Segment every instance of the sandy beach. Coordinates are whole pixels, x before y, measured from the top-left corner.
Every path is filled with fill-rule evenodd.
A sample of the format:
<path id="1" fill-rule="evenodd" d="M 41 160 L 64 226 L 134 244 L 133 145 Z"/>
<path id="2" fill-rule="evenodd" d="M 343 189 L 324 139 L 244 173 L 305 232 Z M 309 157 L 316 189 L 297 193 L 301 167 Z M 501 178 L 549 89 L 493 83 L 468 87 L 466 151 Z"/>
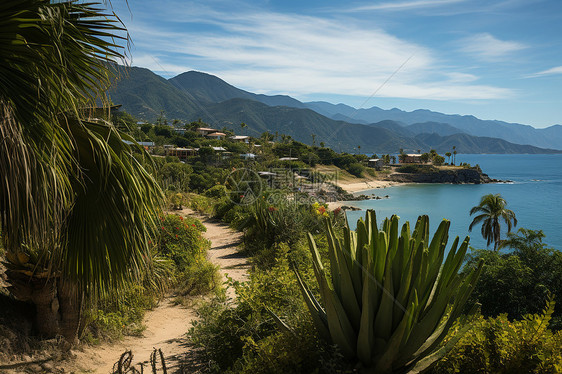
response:
<path id="1" fill-rule="evenodd" d="M 346 191 L 350 193 L 362 193 L 360 192 L 376 189 L 384 189 L 388 187 L 400 185 L 404 185 L 405 183 L 391 181 L 377 180 L 365 180 L 359 181 L 361 182 L 346 180 L 348 181 L 338 181 L 337 185 Z M 328 202 L 327 204 L 329 209 L 332 210 L 347 205 L 353 205 L 353 201 L 337 201 L 333 202 Z"/>
<path id="2" fill-rule="evenodd" d="M 379 180 L 364 180 L 359 182 L 353 181 L 338 181 L 337 185 L 343 189 L 350 193 L 355 193 L 373 189 L 382 188 L 404 184 L 405 183 L 391 181 Z"/>

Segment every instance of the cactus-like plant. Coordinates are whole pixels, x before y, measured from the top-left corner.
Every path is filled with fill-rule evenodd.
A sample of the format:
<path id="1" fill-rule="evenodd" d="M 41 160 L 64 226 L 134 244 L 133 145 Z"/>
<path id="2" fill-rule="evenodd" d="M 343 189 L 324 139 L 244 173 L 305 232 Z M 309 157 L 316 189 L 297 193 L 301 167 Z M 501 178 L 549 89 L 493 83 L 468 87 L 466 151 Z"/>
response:
<path id="1" fill-rule="evenodd" d="M 350 230 L 348 224 L 344 229 L 343 239 L 335 237 L 330 221 L 326 220 L 329 249 L 330 270 L 325 270 L 312 235 L 308 235 L 314 270 L 319 286 L 322 305 L 296 273 L 307 305 L 320 335 L 339 346 L 345 357 L 358 359 L 367 373 L 419 372 L 424 371 L 454 346 L 461 334 L 444 344 L 443 340 L 452 324 L 460 315 L 481 271 L 482 263 L 472 272 L 464 276 L 458 273 L 470 242 L 468 236 L 458 248 L 459 238 L 455 239 L 443 263 L 448 236 L 449 221 L 443 220 L 430 241 L 428 216 L 419 216 L 412 234 L 407 221 L 399 233 L 399 216 L 393 216 L 383 222 L 382 229 L 378 228 L 374 211 L 367 211 L 365 220 L 359 220 L 355 231 Z"/>

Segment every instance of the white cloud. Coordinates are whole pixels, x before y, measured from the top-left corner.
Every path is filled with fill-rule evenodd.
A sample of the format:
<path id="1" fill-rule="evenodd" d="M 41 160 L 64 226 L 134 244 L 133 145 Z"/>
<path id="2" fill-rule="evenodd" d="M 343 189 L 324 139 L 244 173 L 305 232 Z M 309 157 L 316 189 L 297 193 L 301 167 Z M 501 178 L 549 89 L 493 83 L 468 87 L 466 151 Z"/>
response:
<path id="1" fill-rule="evenodd" d="M 350 9 L 349 12 L 362 11 L 372 11 L 376 10 L 391 11 L 401 11 L 409 9 L 415 9 L 448 5 L 456 3 L 461 3 L 467 0 L 415 0 L 417 1 L 393 2 L 382 3 L 378 4 L 361 6 Z"/>
<path id="2" fill-rule="evenodd" d="M 513 41 L 503 41 L 496 38 L 488 33 L 482 33 L 465 38 L 459 41 L 462 45 L 461 50 L 475 57 L 480 58 L 485 60 L 496 61 L 510 56 L 514 53 L 527 48 L 527 46 L 521 43 Z"/>
<path id="3" fill-rule="evenodd" d="M 477 77 L 442 67 L 433 50 L 394 36 L 380 29 L 369 28 L 346 18 L 327 18 L 259 11 L 244 9 L 243 14 L 199 8 L 182 17 L 182 8 L 174 8 L 172 13 L 150 14 L 156 18 L 177 20 L 173 26 L 151 26 L 150 21 L 134 23 L 128 27 L 135 44 L 133 64 L 150 68 L 169 77 L 191 69 L 203 71 L 217 75 L 235 86 L 254 92 L 300 96 L 310 94 L 337 94 L 369 97 L 377 90 L 376 96 L 441 100 L 506 98 L 514 94 L 509 89 L 471 84 Z M 166 7 L 161 7 L 161 12 L 168 11 Z"/>
<path id="4" fill-rule="evenodd" d="M 190 69 L 184 65 L 171 64 L 161 60 L 162 59 L 152 55 L 141 53 L 143 54 L 136 54 L 131 58 L 126 61 L 132 66 L 136 66 L 146 68 L 160 75 L 169 76 L 174 76 L 180 74 L 185 71 Z"/>
<path id="5" fill-rule="evenodd" d="M 562 66 L 558 66 L 542 71 L 541 71 L 531 75 L 530 77 L 535 77 L 549 75 L 562 74 Z"/>

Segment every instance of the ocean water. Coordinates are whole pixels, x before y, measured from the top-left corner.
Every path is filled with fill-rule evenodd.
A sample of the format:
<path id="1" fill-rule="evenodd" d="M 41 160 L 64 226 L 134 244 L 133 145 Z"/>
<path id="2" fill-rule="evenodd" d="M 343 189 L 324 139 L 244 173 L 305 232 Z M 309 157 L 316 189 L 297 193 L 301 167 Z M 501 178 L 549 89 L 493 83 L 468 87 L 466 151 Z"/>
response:
<path id="1" fill-rule="evenodd" d="M 419 214 L 427 214 L 430 218 L 430 230 L 432 234 L 443 218 L 450 219 L 449 246 L 455 236 L 470 236 L 470 245 L 476 248 L 486 248 L 486 243 L 480 232 L 480 226 L 474 228 L 472 232 L 467 231 L 472 219 L 469 213 L 470 209 L 478 204 L 482 195 L 500 193 L 507 202 L 507 208 L 515 212 L 518 222 L 516 229 L 521 228 L 543 230 L 546 236 L 543 241 L 552 247 L 562 251 L 562 155 L 472 155 L 458 154 L 456 163 L 467 162 L 472 165 L 479 164 L 484 172 L 492 178 L 513 181 L 512 183 L 500 183 L 477 185 L 421 184 L 413 184 L 370 190 L 361 193 L 369 194 L 373 193 L 379 196 L 389 195 L 389 199 L 349 202 L 364 211 L 347 211 L 348 219 L 352 226 L 366 209 L 375 209 L 379 224 L 386 217 L 396 214 L 400 216 L 400 222 L 410 221 L 412 229 Z M 502 238 L 505 238 L 505 230 L 502 230 Z"/>

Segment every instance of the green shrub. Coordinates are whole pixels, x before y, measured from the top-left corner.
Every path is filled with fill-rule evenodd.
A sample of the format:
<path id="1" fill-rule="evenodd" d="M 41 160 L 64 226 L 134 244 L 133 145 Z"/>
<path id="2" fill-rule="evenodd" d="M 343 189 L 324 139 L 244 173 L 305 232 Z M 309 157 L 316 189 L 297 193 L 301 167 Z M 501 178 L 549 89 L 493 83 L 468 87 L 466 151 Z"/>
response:
<path id="1" fill-rule="evenodd" d="M 275 244 L 284 243 L 292 245 L 305 236 L 306 232 L 318 233 L 323 230 L 322 217 L 335 215 L 324 206 L 318 203 L 308 204 L 308 197 L 302 203 L 297 196 L 291 196 L 287 194 L 275 193 L 276 194 L 264 195 L 261 199 L 257 199 L 254 204 L 247 207 L 249 214 L 247 219 L 240 226 L 245 232 L 244 240 L 246 247 L 252 254 L 272 248 Z"/>
<path id="2" fill-rule="evenodd" d="M 198 194 L 190 193 L 187 197 L 188 203 L 191 209 L 201 213 L 212 215 L 214 210 L 214 206 L 215 202 L 210 198 Z"/>
<path id="3" fill-rule="evenodd" d="M 357 177 L 362 177 L 365 167 L 360 163 L 355 162 L 347 166 L 345 169 L 347 171 L 351 174 Z"/>
<path id="4" fill-rule="evenodd" d="M 130 284 L 118 293 L 113 293 L 109 294 L 94 304 L 85 311 L 85 315 L 86 327 L 83 338 L 87 341 L 109 340 L 111 341 L 119 339 L 127 335 L 139 336 L 145 328 L 142 324 L 142 320 L 147 309 L 150 309 L 156 306 L 158 298 L 157 294 L 151 290 L 140 284 Z"/>
<path id="5" fill-rule="evenodd" d="M 562 252 L 549 248 L 542 242 L 545 234 L 541 231 L 529 230 L 522 228 L 515 233 L 508 234 L 508 238 L 500 245 L 504 248 L 511 248 L 511 251 L 473 250 L 467 263 L 466 270 L 471 268 L 482 258 L 485 263 L 482 274 L 473 294 L 472 299 L 481 303 L 482 314 L 486 317 L 494 317 L 505 312 L 510 319 L 520 319 L 527 314 L 538 313 L 550 293 L 555 295 L 557 303 L 550 326 L 557 330 L 562 328 L 562 280 L 560 276 L 562 272 Z"/>
<path id="6" fill-rule="evenodd" d="M 227 190 L 226 186 L 218 184 L 210 188 L 203 193 L 206 197 L 219 199 L 227 196 Z"/>
<path id="7" fill-rule="evenodd" d="M 334 351 L 316 338 L 315 332 L 301 297 L 294 274 L 290 269 L 288 256 L 280 256 L 277 263 L 268 270 L 256 270 L 251 273 L 249 281 L 244 283 L 230 282 L 236 291 L 238 301 L 235 305 L 220 299 L 211 300 L 199 310 L 200 319 L 195 323 L 189 334 L 192 342 L 196 347 L 202 348 L 203 360 L 210 363 L 211 373 L 311 373 L 320 371 L 325 372 L 323 365 L 345 367 L 345 363 L 341 362 L 341 356 L 335 355 Z M 296 327 L 296 335 L 280 332 L 268 309 L 281 317 L 286 323 Z M 301 270 L 305 279 L 310 280 L 313 275 L 310 268 Z M 283 253 L 288 254 L 288 247 L 284 245 Z"/>
<path id="8" fill-rule="evenodd" d="M 202 295 L 210 293 L 220 293 L 221 290 L 222 278 L 219 272 L 219 267 L 210 262 L 202 258 L 189 265 L 175 277 L 175 292 L 181 296 L 191 296 Z"/>
<path id="9" fill-rule="evenodd" d="M 470 330 L 460 341 L 451 352 L 442 359 L 430 372 L 434 374 L 457 373 L 470 374 L 485 373 L 562 373 L 562 332 L 553 333 L 548 326 L 554 307 L 554 302 L 549 301 L 545 310 L 540 314 L 526 315 L 521 321 L 510 321 L 505 313 L 495 318 L 486 319 L 482 317 L 473 322 Z M 457 325 L 452 330 L 451 335 L 462 326 Z"/>
<path id="10" fill-rule="evenodd" d="M 179 272 L 183 271 L 190 265 L 196 261 L 204 257 L 208 245 L 208 241 L 202 237 L 201 233 L 207 229 L 198 220 L 190 218 L 185 218 L 171 214 L 161 217 L 158 240 L 156 244 L 157 250 L 160 255 L 173 261 L 176 268 Z"/>

